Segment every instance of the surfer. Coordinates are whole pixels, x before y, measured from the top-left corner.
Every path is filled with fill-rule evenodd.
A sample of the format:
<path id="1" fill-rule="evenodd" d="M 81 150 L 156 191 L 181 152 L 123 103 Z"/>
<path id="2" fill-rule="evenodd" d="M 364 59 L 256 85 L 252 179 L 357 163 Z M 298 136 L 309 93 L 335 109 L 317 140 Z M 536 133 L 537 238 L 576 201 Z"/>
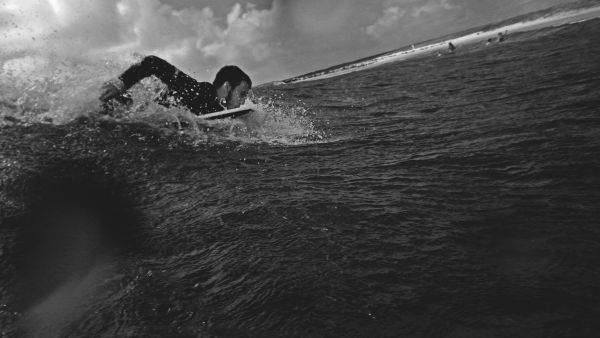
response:
<path id="1" fill-rule="evenodd" d="M 100 100 L 106 104 L 113 99 L 123 102 L 128 100 L 122 97 L 128 89 L 144 78 L 154 75 L 168 86 L 160 93 L 157 102 L 165 106 L 183 106 L 196 115 L 201 115 L 236 108 L 243 104 L 252 85 L 251 78 L 238 67 L 230 65 L 222 67 L 217 73 L 213 83 L 199 82 L 166 61 L 156 56 L 147 56 L 140 62 L 131 66 L 117 78 L 104 84 L 101 90 Z"/>
<path id="2" fill-rule="evenodd" d="M 504 41 L 505 39 L 505 37 L 502 32 L 499 32 L 498 35 L 498 41 L 499 43 Z"/>
<path id="3" fill-rule="evenodd" d="M 450 43 L 449 41 L 448 45 L 448 49 L 449 53 L 455 53 L 453 52 L 457 49 L 456 48 L 451 41 Z"/>

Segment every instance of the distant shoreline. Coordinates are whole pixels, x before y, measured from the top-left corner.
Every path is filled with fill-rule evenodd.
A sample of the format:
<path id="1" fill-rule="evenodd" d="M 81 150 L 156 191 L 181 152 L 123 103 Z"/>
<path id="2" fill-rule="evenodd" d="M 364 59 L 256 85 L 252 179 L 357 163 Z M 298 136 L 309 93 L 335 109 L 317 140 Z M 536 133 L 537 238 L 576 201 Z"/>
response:
<path id="1" fill-rule="evenodd" d="M 281 81 L 275 81 L 274 85 L 289 84 L 324 79 L 343 75 L 379 66 L 385 64 L 419 56 L 424 54 L 446 50 L 449 42 L 459 46 L 485 41 L 507 31 L 510 33 L 528 31 L 553 26 L 557 26 L 569 23 L 588 20 L 600 17 L 600 6 L 596 6 L 591 8 L 568 10 L 533 19 L 531 20 L 514 23 L 488 30 L 474 32 L 454 38 L 450 38 L 440 41 L 424 45 L 420 42 L 419 47 L 412 48 L 408 47 L 404 47 L 395 51 L 376 55 L 372 57 L 363 59 L 288 79 Z"/>

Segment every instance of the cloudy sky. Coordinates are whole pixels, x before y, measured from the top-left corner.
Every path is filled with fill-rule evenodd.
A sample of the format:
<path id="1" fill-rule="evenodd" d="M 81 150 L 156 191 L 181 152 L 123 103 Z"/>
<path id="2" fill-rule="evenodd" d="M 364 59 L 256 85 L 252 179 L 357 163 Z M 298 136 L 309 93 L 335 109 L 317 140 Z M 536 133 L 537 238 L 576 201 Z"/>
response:
<path id="1" fill-rule="evenodd" d="M 493 22 L 565 2 L 570 0 L 248 0 L 0 0 L 0 56 L 25 55 L 43 50 L 63 57 L 100 58 L 130 57 L 134 53 L 158 55 L 170 61 L 198 79 L 211 81 L 217 69 L 225 64 L 237 64 L 248 72 L 256 83 L 282 79 L 443 35 L 482 24 Z"/>

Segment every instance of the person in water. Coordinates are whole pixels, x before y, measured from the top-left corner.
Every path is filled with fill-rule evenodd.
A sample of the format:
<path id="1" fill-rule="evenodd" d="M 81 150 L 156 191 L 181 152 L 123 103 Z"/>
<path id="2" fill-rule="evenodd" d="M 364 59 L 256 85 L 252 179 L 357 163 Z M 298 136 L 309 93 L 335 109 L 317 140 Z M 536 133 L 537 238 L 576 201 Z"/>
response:
<path id="1" fill-rule="evenodd" d="M 456 48 L 451 41 L 450 43 L 449 41 L 448 45 L 448 49 L 449 53 L 455 53 L 453 52 L 457 49 Z"/>
<path id="2" fill-rule="evenodd" d="M 122 97 L 128 89 L 144 78 L 154 75 L 168 86 L 161 94 L 158 103 L 165 106 L 181 106 L 186 108 L 196 115 L 206 114 L 236 108 L 243 104 L 252 85 L 251 78 L 238 67 L 230 65 L 225 66 L 218 71 L 212 84 L 207 82 L 199 82 L 166 61 L 156 56 L 147 56 L 140 62 L 130 67 L 116 79 L 107 83 L 102 86 L 100 100 L 106 104 L 113 99 L 121 102 L 128 101 Z"/>
<path id="3" fill-rule="evenodd" d="M 504 41 L 505 39 L 505 37 L 502 32 L 499 32 L 498 35 L 498 41 L 499 43 Z"/>

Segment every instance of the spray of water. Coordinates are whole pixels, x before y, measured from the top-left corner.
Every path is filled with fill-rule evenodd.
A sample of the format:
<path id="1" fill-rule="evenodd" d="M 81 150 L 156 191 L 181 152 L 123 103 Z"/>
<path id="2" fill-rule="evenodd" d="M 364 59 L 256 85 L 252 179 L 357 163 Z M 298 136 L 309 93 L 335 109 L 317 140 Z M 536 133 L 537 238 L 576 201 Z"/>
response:
<path id="1" fill-rule="evenodd" d="M 89 61 L 62 59 L 53 55 L 38 55 L 34 54 L 20 57 L 14 57 L 4 60 L 0 55 L 0 63 L 2 67 L 0 75 L 0 115 L 4 123 L 18 121 L 24 123 L 47 123 L 62 124 L 67 123 L 80 116 L 99 111 L 100 105 L 97 98 L 101 84 L 110 78 L 111 70 L 122 65 L 118 62 L 105 60 Z"/>
<path id="2" fill-rule="evenodd" d="M 252 97 L 248 102 L 257 112 L 240 118 L 211 121 L 199 119 L 187 110 L 175 107 L 165 107 L 155 103 L 154 99 L 165 85 L 153 78 L 145 79 L 131 89 L 130 93 L 134 103 L 129 106 L 114 104 L 108 113 L 98 99 L 102 84 L 112 78 L 117 70 L 126 69 L 128 65 L 140 59 L 140 55 L 133 55 L 126 59 L 78 60 L 64 59 L 50 55 L 26 55 L 2 60 L 2 75 L 0 81 L 0 124 L 22 123 L 26 124 L 37 123 L 66 124 L 82 116 L 114 120 L 120 123 L 145 123 L 169 133 L 178 132 L 197 144 L 228 142 L 261 143 L 292 145 L 319 142 L 325 140 L 325 133 L 314 124 L 314 115 L 309 108 L 298 102 L 282 97 Z"/>

